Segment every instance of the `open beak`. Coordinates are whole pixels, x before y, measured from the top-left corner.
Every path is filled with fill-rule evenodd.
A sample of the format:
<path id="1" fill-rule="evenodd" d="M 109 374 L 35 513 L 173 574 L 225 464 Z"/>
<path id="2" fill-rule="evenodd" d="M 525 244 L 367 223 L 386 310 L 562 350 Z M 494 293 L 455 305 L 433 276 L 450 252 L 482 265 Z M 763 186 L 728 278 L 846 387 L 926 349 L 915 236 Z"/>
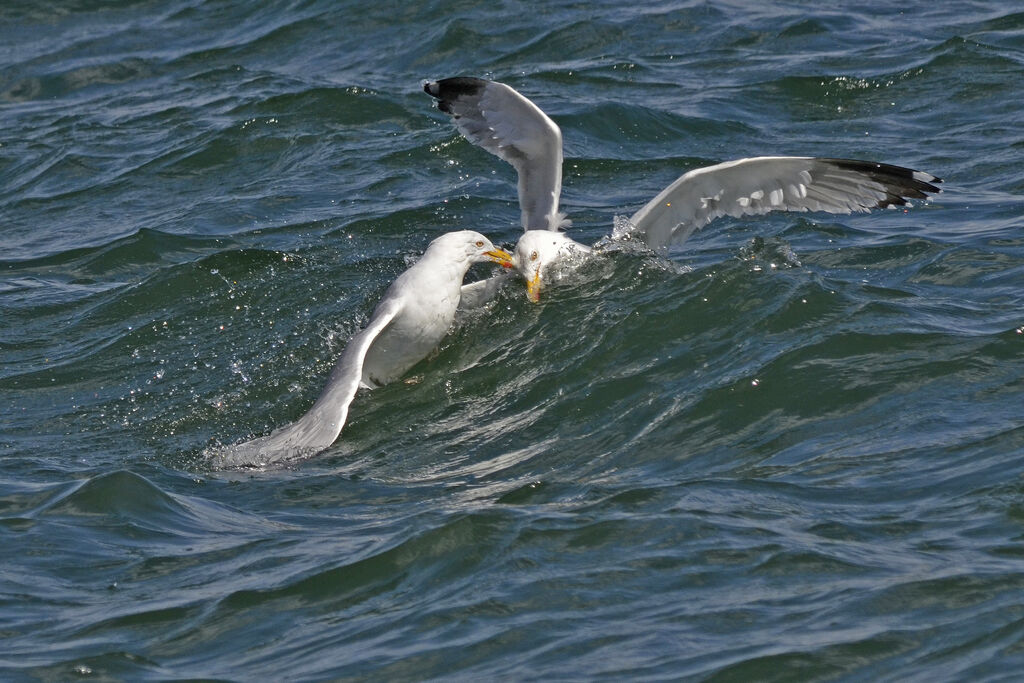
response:
<path id="1" fill-rule="evenodd" d="M 485 255 L 498 264 L 505 268 L 514 268 L 513 257 L 507 252 L 501 249 L 495 249 L 490 251 L 484 252 Z"/>
<path id="2" fill-rule="evenodd" d="M 541 285 L 540 279 L 540 270 L 538 267 L 533 277 L 527 280 L 527 296 L 530 301 L 534 303 L 539 302 Z"/>

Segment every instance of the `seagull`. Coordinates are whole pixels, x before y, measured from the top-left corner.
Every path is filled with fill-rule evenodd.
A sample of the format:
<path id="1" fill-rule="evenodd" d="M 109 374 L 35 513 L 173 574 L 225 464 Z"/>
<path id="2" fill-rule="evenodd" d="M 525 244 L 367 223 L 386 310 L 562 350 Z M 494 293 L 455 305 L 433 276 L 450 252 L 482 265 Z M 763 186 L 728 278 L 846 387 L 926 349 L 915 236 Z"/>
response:
<path id="1" fill-rule="evenodd" d="M 349 406 L 359 387 L 375 388 L 396 380 L 435 348 L 451 328 L 462 297 L 462 281 L 472 263 L 491 261 L 509 268 L 513 267 L 512 257 L 478 232 L 467 230 L 447 233 L 433 240 L 420 259 L 389 286 L 366 327 L 352 338 L 334 367 L 324 389 L 310 410 L 297 421 L 268 435 L 220 449 L 213 454 L 214 463 L 224 467 L 261 466 L 313 455 L 328 448 L 338 437 L 345 423 Z"/>
<path id="2" fill-rule="evenodd" d="M 929 193 L 938 193 L 941 179 L 924 172 L 889 164 L 847 159 L 811 157 L 759 156 L 726 162 L 686 172 L 626 220 L 616 222 L 611 239 L 639 239 L 654 251 L 665 251 L 669 245 L 680 245 L 694 232 L 721 216 L 740 217 L 778 211 L 814 211 L 841 214 L 908 205 L 908 199 L 926 199 Z M 562 230 L 569 225 L 559 207 L 563 153 L 560 128 L 533 102 L 506 84 L 472 77 L 455 77 L 424 83 L 423 90 L 438 101 L 438 108 L 451 116 L 457 129 L 466 139 L 511 164 L 517 172 L 523 234 L 512 253 L 515 267 L 526 280 L 528 299 L 538 302 L 542 285 L 556 267 L 579 260 L 594 250 L 568 237 Z"/>

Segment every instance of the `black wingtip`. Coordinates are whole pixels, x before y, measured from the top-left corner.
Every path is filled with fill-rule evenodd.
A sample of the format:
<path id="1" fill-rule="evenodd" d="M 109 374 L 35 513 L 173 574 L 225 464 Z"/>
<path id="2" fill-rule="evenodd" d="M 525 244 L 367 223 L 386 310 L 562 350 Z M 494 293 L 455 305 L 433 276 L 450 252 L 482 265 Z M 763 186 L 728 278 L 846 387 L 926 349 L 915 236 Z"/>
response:
<path id="1" fill-rule="evenodd" d="M 425 92 L 435 98 L 442 100 L 453 100 L 466 95 L 477 95 L 487 84 L 487 80 L 471 77 L 452 77 L 426 83 L 423 87 Z"/>
<path id="2" fill-rule="evenodd" d="M 881 163 L 847 159 L 830 159 L 822 160 L 836 167 L 860 173 L 883 186 L 888 196 L 877 204 L 875 208 L 886 208 L 890 206 L 905 206 L 908 199 L 927 199 L 929 194 L 939 194 L 942 190 L 936 184 L 943 183 L 942 179 L 928 173 L 904 167 Z"/>

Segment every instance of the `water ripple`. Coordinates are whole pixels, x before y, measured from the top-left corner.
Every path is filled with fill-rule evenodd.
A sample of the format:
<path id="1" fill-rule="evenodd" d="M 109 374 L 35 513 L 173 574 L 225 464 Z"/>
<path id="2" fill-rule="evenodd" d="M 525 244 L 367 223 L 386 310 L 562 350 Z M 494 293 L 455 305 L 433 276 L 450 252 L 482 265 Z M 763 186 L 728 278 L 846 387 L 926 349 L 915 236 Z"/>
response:
<path id="1" fill-rule="evenodd" d="M 227 0 L 114 3 L 87 0 L 59 5 L 17 2 L 0 5 L 0 244 L 0 501 L 2 678 L 55 680 L 280 679 L 914 679 L 1002 680 L 1021 666 L 1022 380 L 1021 93 L 1024 15 L 1012 8 L 764 5 L 697 4 L 483 5 L 471 2 L 361 5 L 302 0 L 258 6 Z M 464 141 L 421 90 L 422 79 L 457 75 L 496 77 L 528 93 L 560 123 L 566 147 L 563 200 L 577 239 L 593 243 L 685 170 L 759 153 L 874 158 L 943 175 L 945 192 L 921 207 L 856 216 L 784 215 L 715 222 L 665 258 L 603 240 L 602 253 L 533 306 L 513 282 L 489 305 L 459 320 L 438 350 L 402 382 L 356 396 L 342 438 L 321 457 L 273 472 L 212 472 L 201 454 L 210 445 L 264 432 L 302 415 L 387 286 L 440 231 L 473 227 L 510 246 L 520 233 L 512 169 Z"/>

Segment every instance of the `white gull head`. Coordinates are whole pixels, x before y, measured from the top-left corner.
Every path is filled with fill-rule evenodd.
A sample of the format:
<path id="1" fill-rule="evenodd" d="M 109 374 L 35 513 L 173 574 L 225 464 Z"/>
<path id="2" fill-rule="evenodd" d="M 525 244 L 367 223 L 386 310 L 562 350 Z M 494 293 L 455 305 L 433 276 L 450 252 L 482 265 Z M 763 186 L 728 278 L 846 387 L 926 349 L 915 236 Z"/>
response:
<path id="1" fill-rule="evenodd" d="M 516 269 L 523 276 L 527 283 L 527 298 L 533 302 L 538 302 L 543 284 L 558 276 L 557 266 L 576 260 L 580 257 L 591 252 L 590 248 L 571 239 L 561 232 L 548 230 L 527 230 L 519 240 L 514 250 L 512 259 Z"/>

